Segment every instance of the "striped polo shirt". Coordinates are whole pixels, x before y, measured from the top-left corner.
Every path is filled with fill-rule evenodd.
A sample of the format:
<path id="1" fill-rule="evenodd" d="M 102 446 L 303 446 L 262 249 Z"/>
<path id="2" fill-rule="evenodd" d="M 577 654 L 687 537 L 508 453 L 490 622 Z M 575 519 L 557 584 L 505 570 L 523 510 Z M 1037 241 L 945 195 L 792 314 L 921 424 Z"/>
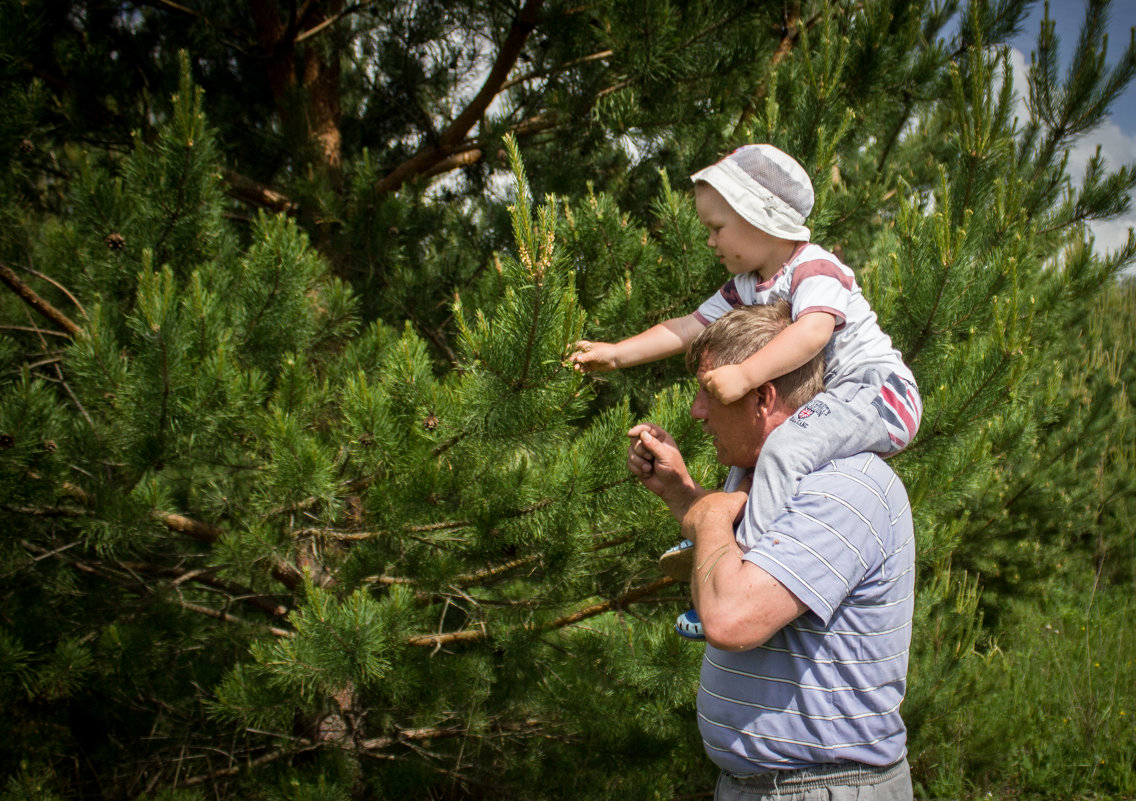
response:
<path id="1" fill-rule="evenodd" d="M 896 762 L 906 754 L 906 730 L 899 711 L 905 692 L 913 607 L 915 545 L 910 507 L 904 486 L 892 470 L 874 453 L 833 461 L 803 479 L 787 509 L 743 557 L 768 572 L 809 608 L 757 649 L 737 653 L 706 646 L 697 701 L 699 727 L 708 756 L 721 768 L 736 775 L 846 761 L 882 766 Z M 734 468 L 727 489 L 745 474 Z"/>

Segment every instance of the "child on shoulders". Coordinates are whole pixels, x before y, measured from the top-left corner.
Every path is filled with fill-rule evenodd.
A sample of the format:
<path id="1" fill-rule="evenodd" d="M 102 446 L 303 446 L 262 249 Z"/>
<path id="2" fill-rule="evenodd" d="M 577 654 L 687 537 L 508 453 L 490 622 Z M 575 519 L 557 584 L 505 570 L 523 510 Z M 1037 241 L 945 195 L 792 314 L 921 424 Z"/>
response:
<path id="1" fill-rule="evenodd" d="M 786 425 L 779 426 L 761 449 L 745 511 L 755 532 L 767 532 L 794 493 L 799 479 L 833 459 L 871 451 L 886 457 L 901 451 L 917 433 L 923 405 L 913 375 L 878 323 L 851 270 L 832 253 L 810 242 L 811 231 L 804 224 L 815 202 L 810 177 L 796 160 L 770 144 L 745 145 L 692 176 L 697 214 L 708 232 L 707 245 L 732 277 L 693 313 L 668 320 L 618 343 L 580 341 L 572 358 L 580 370 L 603 372 L 650 362 L 684 352 L 697 333 L 731 308 L 786 300 L 791 306 L 793 323 L 744 363 L 711 369 L 705 376 L 706 387 L 721 403 L 730 404 L 772 379 L 796 369 L 824 350 L 826 360 L 826 390 L 800 409 Z M 686 541 L 663 555 L 664 571 L 688 580 L 692 549 Z M 692 609 L 680 616 L 675 629 L 693 639 L 701 639 L 701 628 Z"/>

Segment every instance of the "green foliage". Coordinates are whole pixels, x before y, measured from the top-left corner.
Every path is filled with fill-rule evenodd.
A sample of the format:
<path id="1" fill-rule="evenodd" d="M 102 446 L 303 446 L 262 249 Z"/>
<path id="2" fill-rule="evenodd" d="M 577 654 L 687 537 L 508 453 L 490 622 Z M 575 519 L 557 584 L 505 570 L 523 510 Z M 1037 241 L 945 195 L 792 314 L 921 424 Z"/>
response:
<path id="1" fill-rule="evenodd" d="M 1127 622 L 1132 613 L 1131 593 L 1127 589 L 1096 595 L 1086 586 L 1081 593 L 1015 602 L 1006 614 L 1014 621 L 1005 639 L 979 664 L 970 666 L 969 691 L 957 693 L 950 708 L 941 709 L 943 738 L 923 755 L 938 766 L 919 794 L 928 797 L 976 796 L 1010 787 L 1025 797 L 1076 798 L 1091 787 L 1098 797 L 1127 798 L 1136 788 L 1133 760 L 1136 755 L 1132 706 L 1136 701 L 1132 632 Z"/>
<path id="2" fill-rule="evenodd" d="M 1131 796 L 1133 511 L 1133 288 L 1116 277 L 1136 259 L 1136 240 L 1112 255 L 1094 251 L 1084 225 L 1127 210 L 1136 170 L 1093 159 L 1074 186 L 1062 152 L 1101 119 L 1136 64 L 1133 48 L 1105 70 L 1099 1 L 1093 3 L 1068 76 L 1056 74 L 1056 35 L 1043 27 L 1031 76 L 1030 118 L 1017 122 L 1001 43 L 1023 17 L 1024 3 L 835 2 L 741 7 L 735 3 L 546 5 L 499 105 L 446 156 L 467 166 L 435 182 L 436 161 L 393 189 L 385 181 L 435 144 L 461 74 L 482 72 L 481 41 L 504 41 L 516 9 L 493 3 L 356 6 L 337 18 L 296 18 L 305 40 L 276 43 L 311 75 L 338 68 L 339 164 L 318 135 L 317 86 L 255 91 L 276 58 L 235 45 L 250 20 L 233 4 L 202 2 L 191 25 L 170 26 L 171 7 L 138 8 L 125 25 L 121 3 L 0 3 L 0 263 L 57 313 L 0 290 L 0 665 L 2 798 L 251 798 L 672 798 L 705 792 L 715 772 L 702 752 L 693 709 L 700 653 L 669 631 L 686 593 L 661 579 L 653 562 L 678 534 L 665 508 L 626 473 L 626 430 L 646 418 L 674 433 L 697 479 L 712 487 L 724 474 L 689 412 L 693 386 L 678 359 L 588 379 L 565 362 L 577 338 L 618 339 L 693 308 L 722 282 L 686 190 L 690 173 L 744 140 L 770 140 L 798 156 L 817 186 L 813 239 L 842 253 L 919 380 L 927 409 L 919 439 L 893 462 L 910 490 L 919 539 L 917 612 L 906 714 L 915 779 L 925 795 Z M 72 81 L 20 83 L 25 64 Z"/>

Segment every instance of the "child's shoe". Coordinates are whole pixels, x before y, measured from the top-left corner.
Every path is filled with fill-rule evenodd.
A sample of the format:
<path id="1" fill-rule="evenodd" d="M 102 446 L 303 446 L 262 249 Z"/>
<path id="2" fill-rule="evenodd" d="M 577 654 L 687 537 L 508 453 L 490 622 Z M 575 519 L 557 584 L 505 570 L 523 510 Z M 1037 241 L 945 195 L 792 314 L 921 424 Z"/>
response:
<path id="1" fill-rule="evenodd" d="M 700 641 L 705 639 L 702 626 L 696 611 L 692 608 L 677 617 L 675 625 L 676 632 L 687 639 L 696 640 Z"/>
<path id="2" fill-rule="evenodd" d="M 694 549 L 692 540 L 686 539 L 664 552 L 659 559 L 660 568 L 664 575 L 680 581 L 690 581 L 693 564 Z"/>

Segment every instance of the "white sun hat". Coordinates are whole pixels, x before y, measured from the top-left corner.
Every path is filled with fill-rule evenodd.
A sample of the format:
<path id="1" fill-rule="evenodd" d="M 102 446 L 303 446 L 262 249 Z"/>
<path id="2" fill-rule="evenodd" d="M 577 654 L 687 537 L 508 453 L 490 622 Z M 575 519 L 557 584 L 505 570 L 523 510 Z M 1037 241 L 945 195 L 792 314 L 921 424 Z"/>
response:
<path id="1" fill-rule="evenodd" d="M 768 234 L 791 241 L 809 241 L 812 232 L 803 224 L 814 205 L 814 193 L 810 177 L 795 159 L 772 145 L 754 144 L 740 147 L 728 156 L 692 175 L 690 180 L 705 182 L 717 190 L 732 208 L 747 221 Z"/>

